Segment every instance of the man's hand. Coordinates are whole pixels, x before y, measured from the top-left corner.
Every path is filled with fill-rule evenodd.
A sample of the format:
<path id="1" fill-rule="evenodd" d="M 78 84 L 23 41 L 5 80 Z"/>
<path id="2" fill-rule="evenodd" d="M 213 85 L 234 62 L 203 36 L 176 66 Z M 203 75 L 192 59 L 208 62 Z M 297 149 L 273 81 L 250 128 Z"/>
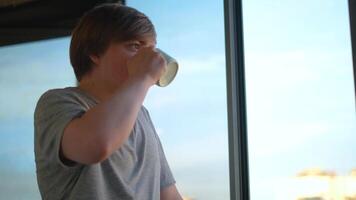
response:
<path id="1" fill-rule="evenodd" d="M 142 79 L 146 81 L 151 85 L 155 84 L 163 74 L 166 69 L 166 62 L 165 60 L 160 53 L 154 50 L 154 47 L 150 46 L 151 47 L 143 47 L 139 49 L 135 56 L 134 56 L 129 60 L 128 61 L 127 65 L 128 67 L 129 79 L 138 79 L 136 78 Z"/>

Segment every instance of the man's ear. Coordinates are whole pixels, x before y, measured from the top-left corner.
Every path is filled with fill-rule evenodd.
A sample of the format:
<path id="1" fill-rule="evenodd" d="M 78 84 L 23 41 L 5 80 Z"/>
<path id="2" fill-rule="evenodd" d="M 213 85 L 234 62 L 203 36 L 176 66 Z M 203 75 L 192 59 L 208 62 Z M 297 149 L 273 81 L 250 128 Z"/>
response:
<path id="1" fill-rule="evenodd" d="M 99 65 L 100 60 L 99 62 L 99 57 L 100 56 L 93 54 L 89 56 L 91 60 L 95 65 Z"/>

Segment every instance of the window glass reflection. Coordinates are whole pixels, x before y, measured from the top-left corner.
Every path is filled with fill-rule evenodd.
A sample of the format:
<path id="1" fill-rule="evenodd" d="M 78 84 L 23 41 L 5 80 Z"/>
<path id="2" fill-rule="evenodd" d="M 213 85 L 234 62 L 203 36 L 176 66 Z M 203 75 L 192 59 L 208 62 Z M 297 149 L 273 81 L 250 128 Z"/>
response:
<path id="1" fill-rule="evenodd" d="M 262 199 L 351 199 L 356 197 L 356 179 L 355 172 L 356 166 L 355 147 L 354 143 L 355 139 L 356 127 L 353 74 L 348 9 L 347 1 L 332 0 L 320 1 L 310 1 L 304 0 L 298 1 L 288 0 L 268 2 L 249 0 L 243 1 L 247 99 L 247 103 L 251 196 L 253 200 Z"/>

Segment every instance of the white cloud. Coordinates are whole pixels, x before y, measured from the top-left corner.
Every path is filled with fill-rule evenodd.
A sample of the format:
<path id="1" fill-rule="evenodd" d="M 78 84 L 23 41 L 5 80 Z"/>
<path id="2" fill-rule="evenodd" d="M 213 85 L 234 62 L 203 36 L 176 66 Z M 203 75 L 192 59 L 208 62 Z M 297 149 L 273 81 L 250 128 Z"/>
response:
<path id="1" fill-rule="evenodd" d="M 179 98 L 178 94 L 173 91 L 175 90 L 168 89 L 162 90 L 162 88 L 152 88 L 146 98 L 145 103 L 146 104 L 147 102 L 147 107 L 149 107 L 151 109 L 161 109 L 168 106 L 168 107 L 179 103 Z"/>
<path id="2" fill-rule="evenodd" d="M 217 54 L 213 55 L 206 55 L 206 57 L 186 58 L 180 58 L 178 61 L 180 67 L 178 72 L 182 74 L 182 75 L 189 74 L 201 74 L 207 72 L 221 71 L 221 70 L 225 71 L 225 58 L 224 54 Z"/>
<path id="3" fill-rule="evenodd" d="M 325 112 L 331 112 L 330 107 L 333 106 L 341 111 L 344 106 L 326 89 L 326 87 L 347 88 L 342 79 L 347 79 L 352 66 L 348 60 L 349 56 L 347 52 L 335 52 L 324 50 L 315 51 L 309 50 L 297 50 L 295 51 L 271 52 L 252 52 L 246 55 L 247 102 L 248 110 L 247 109 L 249 127 L 250 153 L 261 156 L 267 156 L 291 150 L 301 145 L 309 140 L 321 137 L 325 137 L 325 134 L 337 128 L 341 124 L 331 123 L 338 120 L 336 115 L 325 116 Z M 338 76 L 343 78 L 334 78 Z M 344 96 L 345 92 L 340 94 Z"/>
<path id="4" fill-rule="evenodd" d="M 266 52 L 260 53 L 258 52 L 254 53 L 246 54 L 246 76 L 248 87 L 254 87 L 263 85 L 272 87 L 273 89 L 284 88 L 289 88 L 292 86 L 303 84 L 308 81 L 316 80 L 320 73 L 317 67 L 323 63 L 316 63 L 317 58 L 311 57 L 316 55 L 309 55 L 308 53 L 300 51 L 292 51 L 290 52 L 280 52 L 270 53 Z"/>
<path id="5" fill-rule="evenodd" d="M 269 156 L 281 153 L 285 153 L 301 146 L 307 141 L 319 137 L 323 137 L 328 134 L 331 129 L 330 125 L 325 123 L 317 122 L 297 122 L 291 121 L 288 123 L 283 122 L 279 122 L 276 120 L 265 119 L 261 121 L 254 121 L 254 123 L 249 126 L 249 145 L 251 157 L 265 156 Z"/>
<path id="6" fill-rule="evenodd" d="M 36 102 L 42 93 L 49 89 L 53 88 L 69 86 L 75 84 L 75 77 L 70 67 L 64 62 L 42 62 L 37 59 L 27 61 L 25 66 L 20 63 L 7 64 L 0 69 L 0 88 L 4 95 L 0 99 L 0 119 L 14 118 L 19 117 L 32 117 Z"/>
<path id="7" fill-rule="evenodd" d="M 204 137 L 196 138 L 192 137 L 185 140 L 184 139 L 184 143 L 178 143 L 173 146 L 165 147 L 166 154 L 171 166 L 176 170 L 182 170 L 188 168 L 204 165 L 214 164 L 219 163 L 224 166 L 224 164 L 228 163 L 228 146 L 227 133 L 221 132 L 219 133 L 207 133 Z"/>

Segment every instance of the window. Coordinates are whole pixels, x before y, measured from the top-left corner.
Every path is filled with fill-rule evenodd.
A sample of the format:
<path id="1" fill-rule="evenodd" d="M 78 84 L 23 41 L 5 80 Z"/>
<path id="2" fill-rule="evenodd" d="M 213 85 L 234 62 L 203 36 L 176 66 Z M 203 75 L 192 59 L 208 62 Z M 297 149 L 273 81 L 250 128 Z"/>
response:
<path id="1" fill-rule="evenodd" d="M 355 115 L 354 86 L 348 8 L 347 1 L 333 0 L 319 1 L 295 0 L 271 1 L 243 0 L 243 6 L 247 107 L 248 125 L 250 180 L 250 192 L 252 200 L 265 199 L 345 199 L 356 195 L 354 170 L 356 166 L 355 147 L 354 143 L 356 130 Z"/>
<path id="2" fill-rule="evenodd" d="M 352 75 L 352 64 L 348 9 L 347 1 L 333 0 L 300 1 L 290 0 L 264 1 L 254 0 L 226 1 L 243 3 L 243 17 L 248 141 L 249 175 L 250 196 L 252 200 L 267 199 L 279 200 L 314 199 L 355 199 L 356 195 L 356 148 L 354 144 L 356 129 L 354 82 Z M 169 162 L 176 179 L 179 190 L 186 199 L 230 199 L 229 178 L 237 174 L 229 174 L 227 104 L 225 60 L 224 15 L 223 1 L 201 0 L 187 2 L 153 0 L 149 1 L 127 0 L 127 4 L 147 14 L 155 25 L 158 36 L 158 47 L 177 59 L 180 66 L 176 79 L 166 88 L 152 87 L 144 103 L 149 110 L 163 144 Z M 33 112 L 39 96 L 48 89 L 75 85 L 75 78 L 68 59 L 69 37 L 0 48 L 0 87 L 2 94 L 0 101 L 0 199 L 40 199 L 36 179 L 33 149 Z"/>
<path id="3" fill-rule="evenodd" d="M 157 40 L 159 48 L 176 58 L 180 66 L 176 79 L 166 88 L 153 87 L 146 98 L 145 105 L 149 109 L 163 144 L 166 155 L 176 179 L 178 188 L 182 195 L 188 198 L 209 200 L 224 199 L 229 199 L 228 143 L 227 132 L 225 60 L 223 1 L 203 0 L 185 2 L 177 1 L 165 1 L 153 0 L 148 2 L 139 0 L 128 0 L 127 4 L 145 13 L 149 16 L 156 28 L 158 36 Z"/>
<path id="4" fill-rule="evenodd" d="M 37 200 L 41 198 L 38 189 L 35 171 L 33 139 L 33 115 L 36 103 L 41 94 L 49 89 L 67 86 L 71 84 L 75 85 L 75 78 L 70 66 L 68 55 L 69 39 L 65 38 L 10 46 L 0 48 L 0 90 L 2 94 L 0 100 L 0 187 L 0 199 L 20 199 Z"/>

